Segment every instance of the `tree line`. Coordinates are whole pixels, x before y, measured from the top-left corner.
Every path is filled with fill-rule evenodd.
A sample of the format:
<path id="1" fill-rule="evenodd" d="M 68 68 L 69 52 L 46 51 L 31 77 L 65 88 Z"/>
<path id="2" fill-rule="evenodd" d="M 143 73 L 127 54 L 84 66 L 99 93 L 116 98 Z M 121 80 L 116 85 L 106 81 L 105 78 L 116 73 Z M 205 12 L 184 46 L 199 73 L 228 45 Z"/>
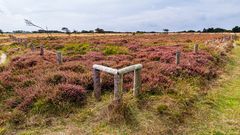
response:
<path id="1" fill-rule="evenodd" d="M 65 27 L 64 27 L 60 30 L 50 30 L 40 29 L 36 31 L 31 31 L 17 30 L 10 32 L 4 32 L 7 33 L 65 33 L 70 35 L 71 34 L 88 33 L 131 33 L 133 32 L 125 32 L 107 31 L 106 30 L 99 28 L 94 29 L 96 30 L 85 30 L 79 31 L 75 30 L 71 31 L 69 28 Z M 204 28 L 201 32 L 201 30 L 196 31 L 194 30 L 183 31 L 179 31 L 180 34 L 182 32 L 187 33 L 196 33 L 194 32 L 201 33 L 220 33 L 227 32 L 240 33 L 240 27 L 238 26 L 236 26 L 230 30 L 222 28 Z M 149 31 L 151 32 L 143 31 L 137 31 L 133 33 L 160 33 L 161 32 Z M 164 34 L 165 33 L 167 33 L 171 30 L 167 29 L 163 29 Z M 0 34 L 2 34 L 4 33 L 3 30 L 0 29 Z"/>

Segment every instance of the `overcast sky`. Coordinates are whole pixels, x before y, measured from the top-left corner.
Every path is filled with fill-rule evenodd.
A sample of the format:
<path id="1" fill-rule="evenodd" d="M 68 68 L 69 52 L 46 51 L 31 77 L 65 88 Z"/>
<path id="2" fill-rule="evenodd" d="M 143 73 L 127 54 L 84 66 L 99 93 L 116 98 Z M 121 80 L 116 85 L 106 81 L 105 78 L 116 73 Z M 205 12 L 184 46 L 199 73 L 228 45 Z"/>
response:
<path id="1" fill-rule="evenodd" d="M 90 30 L 99 27 L 106 30 L 123 31 L 135 31 L 139 30 L 148 31 L 162 31 L 162 29 L 167 28 L 173 31 L 187 30 L 191 29 L 195 30 L 202 29 L 205 27 L 219 27 L 228 28 L 228 29 L 240 24 L 240 15 L 239 0 L 0 0 L 0 29 L 5 31 L 20 30 L 38 30 L 36 29 L 25 25 L 24 19 L 28 19 L 37 24 L 44 27 L 48 26 L 49 29 L 54 29 L 59 30 L 63 27 L 67 27 L 73 30 L 84 30 L 82 29 Z"/>

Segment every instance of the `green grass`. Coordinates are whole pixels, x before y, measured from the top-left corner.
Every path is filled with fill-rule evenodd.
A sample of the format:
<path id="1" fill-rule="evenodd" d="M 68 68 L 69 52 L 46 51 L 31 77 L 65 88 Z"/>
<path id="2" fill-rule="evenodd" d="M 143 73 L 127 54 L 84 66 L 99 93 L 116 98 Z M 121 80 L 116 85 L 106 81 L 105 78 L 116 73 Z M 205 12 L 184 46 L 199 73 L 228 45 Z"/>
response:
<path id="1" fill-rule="evenodd" d="M 90 49 L 90 45 L 88 44 L 71 43 L 67 43 L 69 44 L 65 44 L 63 48 L 60 50 L 63 51 L 64 54 L 69 55 L 82 54 L 86 54 Z"/>
<path id="2" fill-rule="evenodd" d="M 194 118 L 189 119 L 187 124 L 193 126 L 188 127 L 188 134 L 212 134 L 217 135 L 224 134 L 231 134 L 235 135 L 240 134 L 240 77 L 240 66 L 239 68 L 240 60 L 240 48 L 238 47 L 233 50 L 233 54 L 232 59 L 226 67 L 226 73 L 220 78 L 222 78 L 216 85 L 210 93 L 200 102 L 195 105 L 199 110 L 194 114 Z"/>
<path id="3" fill-rule="evenodd" d="M 104 55 L 109 55 L 124 54 L 128 54 L 129 51 L 128 48 L 121 46 L 107 45 L 106 46 L 103 51 Z"/>

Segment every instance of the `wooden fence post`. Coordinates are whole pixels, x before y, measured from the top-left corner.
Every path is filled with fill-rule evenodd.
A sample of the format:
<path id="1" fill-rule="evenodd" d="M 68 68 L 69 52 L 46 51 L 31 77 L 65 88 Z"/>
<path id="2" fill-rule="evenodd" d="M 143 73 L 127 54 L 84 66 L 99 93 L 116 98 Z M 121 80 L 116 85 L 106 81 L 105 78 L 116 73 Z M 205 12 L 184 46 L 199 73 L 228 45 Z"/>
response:
<path id="1" fill-rule="evenodd" d="M 197 54 L 199 49 L 199 45 L 197 44 L 195 44 L 194 47 L 194 53 Z"/>
<path id="2" fill-rule="evenodd" d="M 40 55 L 42 55 L 43 57 L 44 53 L 44 48 L 42 44 L 40 47 Z"/>
<path id="3" fill-rule="evenodd" d="M 176 53 L 176 64 L 179 65 L 180 63 L 180 57 L 181 53 L 182 52 L 178 51 Z"/>
<path id="4" fill-rule="evenodd" d="M 34 52 L 35 50 L 35 48 L 33 44 L 29 45 L 31 46 L 31 51 Z"/>
<path id="5" fill-rule="evenodd" d="M 63 62 L 62 58 L 62 54 L 59 50 L 56 54 L 57 59 L 57 63 L 60 64 L 64 63 Z"/>
<path id="6" fill-rule="evenodd" d="M 94 96 L 97 101 L 100 101 L 101 99 L 101 90 L 100 75 L 100 70 L 94 69 L 93 70 L 93 74 L 94 88 Z"/>
<path id="7" fill-rule="evenodd" d="M 123 82 L 123 74 L 115 74 L 114 77 L 114 100 L 121 100 L 122 96 L 122 92 Z"/>
<path id="8" fill-rule="evenodd" d="M 141 84 L 142 86 L 141 81 L 141 69 L 137 69 L 135 70 L 134 71 L 134 84 L 133 93 L 134 97 L 138 97 L 139 94 L 141 90 L 142 87 Z"/>

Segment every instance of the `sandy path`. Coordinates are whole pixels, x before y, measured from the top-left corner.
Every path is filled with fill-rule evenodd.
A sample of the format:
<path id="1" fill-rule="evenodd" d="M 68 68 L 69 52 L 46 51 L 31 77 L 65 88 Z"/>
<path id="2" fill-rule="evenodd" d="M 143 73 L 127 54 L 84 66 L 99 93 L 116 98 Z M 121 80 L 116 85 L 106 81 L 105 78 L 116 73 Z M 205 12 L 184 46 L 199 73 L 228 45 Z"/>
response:
<path id="1" fill-rule="evenodd" d="M 2 53 L 0 59 L 0 64 L 2 64 L 6 61 L 7 57 L 8 56 L 4 53 Z"/>

